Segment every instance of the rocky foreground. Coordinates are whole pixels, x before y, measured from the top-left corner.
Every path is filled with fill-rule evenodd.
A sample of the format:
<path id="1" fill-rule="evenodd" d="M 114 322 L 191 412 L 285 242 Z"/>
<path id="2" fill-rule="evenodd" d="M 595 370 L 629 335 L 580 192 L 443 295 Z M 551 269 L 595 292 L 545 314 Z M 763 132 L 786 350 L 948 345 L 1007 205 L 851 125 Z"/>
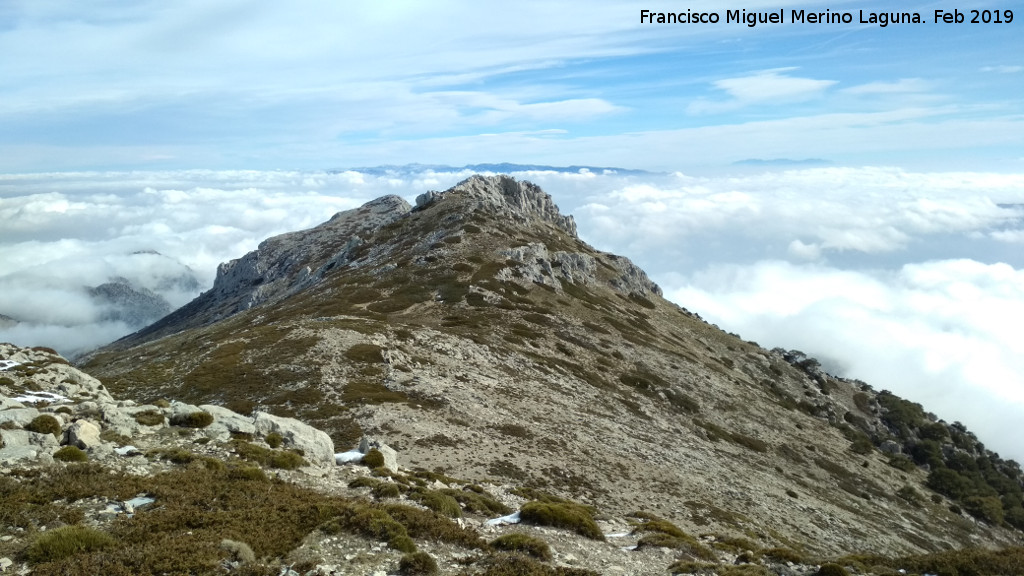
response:
<path id="1" fill-rule="evenodd" d="M 337 452 L 328 435 L 297 420 L 258 411 L 246 416 L 215 405 L 194 406 L 168 399 L 146 405 L 112 397 L 102 384 L 48 349 L 27 349 L 0 343 L 0 572 L 19 574 L 212 574 L 351 575 L 424 574 L 557 575 L 698 573 L 797 575 L 859 573 L 891 574 L 901 567 L 920 570 L 975 561 L 970 553 L 896 559 L 867 555 L 833 559 L 808 557 L 797 548 L 761 549 L 748 538 L 687 534 L 669 521 L 642 511 L 619 517 L 535 490 L 499 483 L 469 483 L 419 467 L 406 468 L 391 448 L 363 440 L 361 448 Z M 1005 574 L 1022 555 L 1014 549 L 999 553 L 973 553 Z"/>

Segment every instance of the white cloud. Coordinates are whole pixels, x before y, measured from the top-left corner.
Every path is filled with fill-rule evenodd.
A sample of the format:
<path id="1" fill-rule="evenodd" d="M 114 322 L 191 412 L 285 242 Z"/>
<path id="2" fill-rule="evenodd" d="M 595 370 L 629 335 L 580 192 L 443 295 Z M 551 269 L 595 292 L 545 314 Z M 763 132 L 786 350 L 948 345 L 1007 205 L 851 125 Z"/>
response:
<path id="1" fill-rule="evenodd" d="M 1018 73 L 1024 71 L 1024 66 L 1018 65 L 998 65 L 996 66 L 986 66 L 981 68 L 981 71 L 986 72 L 992 72 L 1006 74 Z"/>
<path id="2" fill-rule="evenodd" d="M 931 83 L 920 78 L 905 78 L 893 82 L 877 81 L 850 87 L 842 90 L 845 93 L 857 95 L 882 94 L 896 94 L 922 92 L 929 91 L 932 87 Z"/>
<path id="3" fill-rule="evenodd" d="M 693 102 L 687 107 L 690 114 L 701 114 L 725 112 L 752 105 L 776 104 L 800 102 L 820 97 L 828 88 L 839 82 L 832 80 L 820 80 L 790 76 L 783 73 L 793 69 L 787 68 L 759 72 L 749 76 L 721 79 L 713 82 L 714 87 L 727 93 L 732 98 L 725 101 L 718 101 L 702 99 Z"/>
<path id="4" fill-rule="evenodd" d="M 854 272 L 813 265 L 797 265 L 776 261 L 763 261 L 748 265 L 710 266 L 689 276 L 674 276 L 665 288 L 668 297 L 722 326 L 765 345 L 800 349 L 840 367 L 843 375 L 864 380 L 878 389 L 888 389 L 920 403 L 948 421 L 961 420 L 991 447 L 1019 459 L 1024 455 L 1024 448 L 1009 431 L 1015 429 L 1024 410 L 1024 344 L 1014 333 L 1024 321 L 1024 270 L 1001 264 L 984 264 L 970 260 L 944 260 L 905 265 L 893 272 Z"/>

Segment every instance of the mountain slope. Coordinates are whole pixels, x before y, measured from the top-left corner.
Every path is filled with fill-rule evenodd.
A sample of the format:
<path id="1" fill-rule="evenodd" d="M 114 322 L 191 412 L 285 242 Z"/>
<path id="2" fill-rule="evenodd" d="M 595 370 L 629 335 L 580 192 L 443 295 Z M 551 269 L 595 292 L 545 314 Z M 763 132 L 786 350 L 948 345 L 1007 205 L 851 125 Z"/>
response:
<path id="1" fill-rule="evenodd" d="M 690 532 L 752 539 L 761 547 L 783 547 L 828 554 L 868 551 L 890 554 L 1018 543 L 1021 533 L 1008 527 L 1020 506 L 1020 468 L 991 454 L 961 427 L 933 421 L 921 408 L 860 383 L 831 378 L 801 354 L 767 350 L 725 332 L 660 297 L 660 289 L 627 259 L 595 250 L 577 238 L 574 225 L 537 186 L 505 177 L 473 177 L 445 192 L 424 194 L 413 209 L 396 197 L 384 197 L 315 228 L 269 239 L 256 251 L 220 267 L 214 289 L 154 325 L 93 354 L 84 367 L 116 393 L 148 402 L 163 396 L 302 418 L 329 432 L 339 450 L 354 444 L 364 433 L 384 440 L 412 464 L 473 478 L 491 478 L 574 497 L 614 516 L 645 510 L 667 518 Z"/>

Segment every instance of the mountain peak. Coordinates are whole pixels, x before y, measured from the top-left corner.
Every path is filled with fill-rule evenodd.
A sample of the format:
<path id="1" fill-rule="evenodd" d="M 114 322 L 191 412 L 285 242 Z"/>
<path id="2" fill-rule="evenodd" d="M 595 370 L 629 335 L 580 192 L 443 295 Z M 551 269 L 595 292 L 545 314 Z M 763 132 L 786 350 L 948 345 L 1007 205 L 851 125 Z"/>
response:
<path id="1" fill-rule="evenodd" d="M 537 185 L 527 181 L 519 181 L 507 175 L 497 175 L 491 176 L 473 175 L 445 192 L 430 191 L 416 198 L 416 209 L 422 209 L 451 195 L 457 195 L 473 200 L 476 206 L 498 215 L 509 216 L 522 223 L 527 223 L 532 219 L 538 219 L 555 225 L 574 237 L 577 237 L 576 223 L 571 215 L 562 215 L 550 195 L 546 193 Z"/>

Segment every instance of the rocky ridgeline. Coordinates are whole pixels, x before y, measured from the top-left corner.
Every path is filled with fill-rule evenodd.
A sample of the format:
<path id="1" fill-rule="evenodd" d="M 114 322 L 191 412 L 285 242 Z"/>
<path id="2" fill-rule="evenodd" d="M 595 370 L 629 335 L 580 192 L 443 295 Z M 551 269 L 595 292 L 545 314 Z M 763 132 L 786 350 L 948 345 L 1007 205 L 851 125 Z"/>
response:
<path id="1" fill-rule="evenodd" d="M 165 401 L 151 405 L 113 398 L 99 381 L 69 365 L 64 359 L 49 349 L 21 348 L 8 344 L 0 344 L 0 354 L 5 368 L 0 374 L 0 466 L 6 467 L 53 463 L 54 457 L 69 459 L 83 458 L 61 447 L 75 447 L 91 460 L 103 461 L 141 454 L 140 447 L 150 445 L 166 448 L 168 440 L 176 435 L 169 430 L 191 430 L 212 442 L 227 442 L 233 437 L 255 438 L 275 434 L 281 438 L 283 446 L 298 451 L 311 466 L 328 466 L 336 464 L 333 442 L 327 434 L 297 420 L 259 412 L 245 416 L 219 406 L 210 405 L 196 406 L 175 401 Z"/>

